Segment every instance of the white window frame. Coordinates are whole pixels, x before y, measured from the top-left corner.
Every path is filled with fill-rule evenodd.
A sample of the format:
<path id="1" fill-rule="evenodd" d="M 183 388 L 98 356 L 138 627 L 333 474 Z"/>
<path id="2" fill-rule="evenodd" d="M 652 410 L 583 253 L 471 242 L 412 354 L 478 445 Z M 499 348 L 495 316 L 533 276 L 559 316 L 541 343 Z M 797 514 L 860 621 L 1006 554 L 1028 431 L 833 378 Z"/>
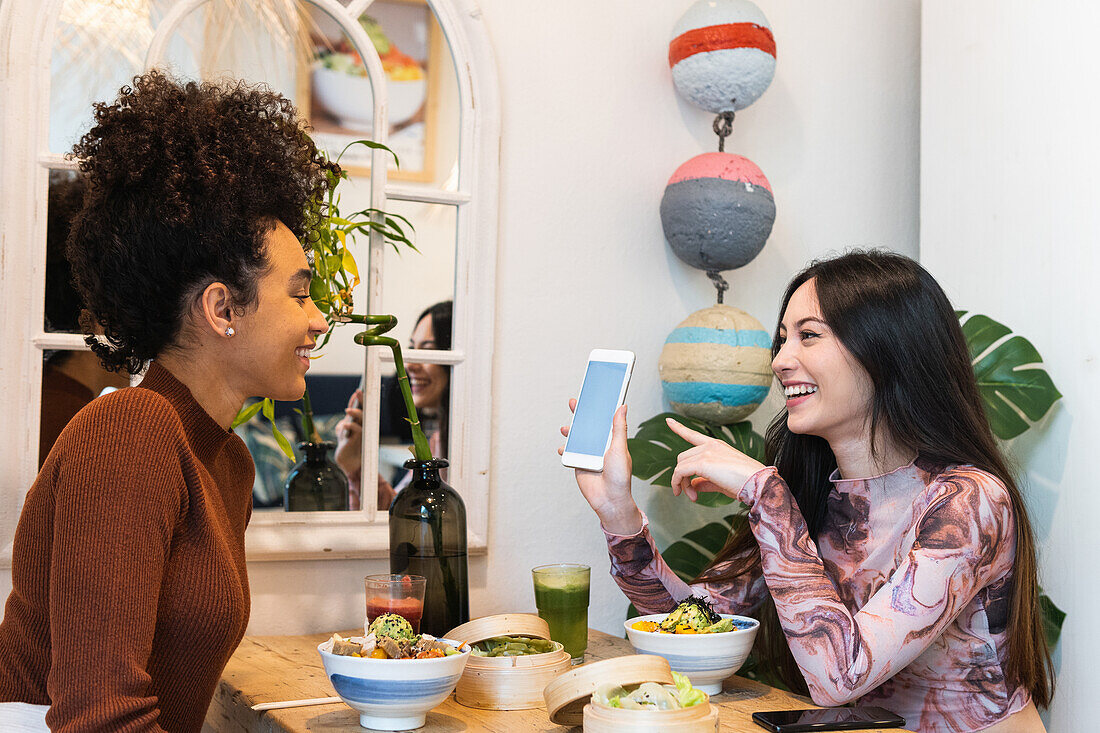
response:
<path id="1" fill-rule="evenodd" d="M 48 150 L 50 70 L 55 28 L 63 0 L 3 0 L 0 4 L 0 272 L 0 337 L 5 345 L 0 365 L 0 391 L 8 405 L 6 438 L 0 444 L 0 567 L 10 566 L 12 539 L 23 501 L 37 471 L 43 349 L 86 349 L 81 335 L 48 333 L 43 330 L 46 220 L 49 170 L 75 168 L 75 164 Z M 487 553 L 490 470 L 491 400 L 499 164 L 499 108 L 497 74 L 487 30 L 474 0 L 425 0 L 438 20 L 454 60 L 460 103 L 457 190 L 388 182 L 384 154 L 372 150 L 371 205 L 384 209 L 388 199 L 456 206 L 456 259 L 452 347 L 449 351 L 408 350 L 405 359 L 451 366 L 450 482 L 463 496 L 467 511 L 470 554 Z M 364 508 L 358 512 L 254 512 L 246 537 L 248 561 L 383 557 L 388 553 L 387 514 L 377 511 L 374 491 L 362 491 Z M 368 66 L 374 96 L 374 140 L 386 141 L 386 79 L 377 53 L 357 20 L 373 0 L 352 0 L 346 7 L 336 0 L 304 0 L 326 12 L 339 23 Z M 147 56 L 147 68 L 155 65 L 164 52 L 172 27 L 210 0 L 179 0 L 159 23 Z M 382 236 L 372 231 L 367 278 L 369 313 L 380 313 L 384 280 Z M 375 348 L 364 349 L 364 367 L 374 387 L 365 394 L 365 420 L 378 424 L 380 367 L 389 354 Z M 364 440 L 363 477 L 377 474 L 377 429 L 373 441 Z"/>

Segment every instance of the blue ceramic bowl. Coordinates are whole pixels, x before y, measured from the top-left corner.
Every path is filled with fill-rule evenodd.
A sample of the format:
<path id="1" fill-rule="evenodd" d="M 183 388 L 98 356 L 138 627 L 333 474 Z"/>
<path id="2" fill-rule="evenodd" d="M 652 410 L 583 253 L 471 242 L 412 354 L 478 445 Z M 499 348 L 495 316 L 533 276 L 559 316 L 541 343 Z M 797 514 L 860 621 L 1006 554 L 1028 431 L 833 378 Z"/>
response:
<path id="1" fill-rule="evenodd" d="M 470 655 L 470 646 L 446 639 L 439 639 L 460 650 L 460 654 L 431 659 L 411 659 L 395 660 L 352 657 L 331 654 L 332 640 L 328 639 L 317 647 L 326 673 L 333 687 L 342 700 L 360 714 L 360 724 L 365 728 L 377 730 L 410 730 L 424 726 L 427 712 L 444 701 L 454 689 L 460 678 Z"/>
<path id="2" fill-rule="evenodd" d="M 639 621 L 661 622 L 668 614 L 654 614 L 631 618 L 624 623 L 630 643 L 638 653 L 660 655 L 668 661 L 671 669 L 686 675 L 695 687 L 711 695 L 722 692 L 722 681 L 733 674 L 740 668 L 751 649 L 760 623 L 752 618 L 727 614 L 719 614 L 723 618 L 734 619 L 735 627 L 733 631 L 710 634 L 676 634 L 640 631 L 631 627 Z"/>

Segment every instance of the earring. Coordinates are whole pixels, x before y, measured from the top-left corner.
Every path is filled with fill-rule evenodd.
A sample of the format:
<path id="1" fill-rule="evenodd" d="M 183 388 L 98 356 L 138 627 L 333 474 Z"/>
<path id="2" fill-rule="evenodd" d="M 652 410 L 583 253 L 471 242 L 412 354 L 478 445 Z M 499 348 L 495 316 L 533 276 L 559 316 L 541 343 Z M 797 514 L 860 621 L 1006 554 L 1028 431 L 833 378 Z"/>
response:
<path id="1" fill-rule="evenodd" d="M 227 326 L 224 333 L 227 337 L 231 337 L 235 334 L 235 330 L 230 326 Z"/>

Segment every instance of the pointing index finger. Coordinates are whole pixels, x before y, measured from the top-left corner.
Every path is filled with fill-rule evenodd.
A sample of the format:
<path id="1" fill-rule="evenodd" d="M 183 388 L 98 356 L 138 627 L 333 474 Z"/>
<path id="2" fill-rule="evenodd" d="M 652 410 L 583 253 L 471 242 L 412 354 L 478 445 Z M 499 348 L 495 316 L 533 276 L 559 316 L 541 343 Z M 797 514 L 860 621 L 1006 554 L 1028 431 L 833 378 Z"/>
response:
<path id="1" fill-rule="evenodd" d="M 678 435 L 694 445 L 701 445 L 712 439 L 710 437 L 685 426 L 672 418 L 666 418 L 667 425 Z"/>

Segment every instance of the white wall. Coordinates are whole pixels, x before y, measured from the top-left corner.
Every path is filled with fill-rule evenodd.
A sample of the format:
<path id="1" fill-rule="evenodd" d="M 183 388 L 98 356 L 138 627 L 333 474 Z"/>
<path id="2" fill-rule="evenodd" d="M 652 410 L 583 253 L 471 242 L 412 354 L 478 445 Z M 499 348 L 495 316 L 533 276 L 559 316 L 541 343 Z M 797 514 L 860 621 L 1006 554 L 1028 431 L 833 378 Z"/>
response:
<path id="1" fill-rule="evenodd" d="M 698 153 L 716 149 L 710 116 L 681 102 L 672 87 L 667 62 L 668 34 L 690 1 L 641 3 L 630 0 L 566 0 L 550 3 L 480 0 L 499 65 L 503 121 L 499 258 L 494 365 L 494 420 L 489 557 L 471 561 L 472 614 L 534 609 L 529 568 L 543 562 L 578 561 L 593 565 L 592 626 L 620 633 L 627 602 L 607 575 L 607 551 L 596 521 L 557 456 L 558 428 L 568 417 L 565 400 L 577 390 L 587 351 L 595 346 L 630 348 L 639 355 L 629 400 L 631 426 L 663 409 L 656 365 L 665 336 L 687 315 L 714 302 L 714 291 L 704 274 L 679 263 L 662 238 L 658 209 L 665 182 L 678 165 Z M 740 114 L 726 150 L 745 154 L 761 166 L 774 188 L 778 211 L 774 233 L 761 255 L 742 270 L 731 273 L 727 302 L 749 311 L 771 329 L 785 282 L 812 257 L 853 245 L 885 245 L 915 257 L 917 248 L 919 2 L 756 0 L 773 25 L 778 46 L 777 79 L 760 100 Z M 252 633 L 287 633 L 350 627 L 362 621 L 362 575 L 385 570 L 384 561 L 251 564 L 253 596 Z M 666 528 L 657 536 L 662 545 L 714 515 L 636 483 L 635 492 L 645 509 Z M 771 402 L 757 413 L 761 425 L 774 410 Z"/>
<path id="2" fill-rule="evenodd" d="M 923 10 L 921 180 L 921 259 L 945 287 L 958 307 L 988 314 L 1028 338 L 1037 348 L 1063 398 L 1038 426 L 1010 445 L 1017 460 L 1026 467 L 1025 488 L 1040 546 L 1041 584 L 1068 615 L 1056 656 L 1058 690 L 1049 718 L 1050 731 L 1095 730 L 1096 660 L 1100 655 L 1100 632 L 1096 625 L 1098 532 L 1100 497 L 1095 485 L 1095 447 L 1100 438 L 1096 393 L 1100 339 L 1094 326 L 1096 278 L 1100 275 L 1100 223 L 1095 214 L 1100 191 L 1100 144 L 1094 127 L 1100 105 L 1093 91 L 1100 86 L 1100 53 L 1094 41 L 1100 13 L 1095 3 L 1065 2 L 1058 5 L 1057 33 L 1036 32 L 1051 23 L 1050 7 L 1022 0 L 984 0 L 962 4 L 948 0 L 925 0 Z"/>

